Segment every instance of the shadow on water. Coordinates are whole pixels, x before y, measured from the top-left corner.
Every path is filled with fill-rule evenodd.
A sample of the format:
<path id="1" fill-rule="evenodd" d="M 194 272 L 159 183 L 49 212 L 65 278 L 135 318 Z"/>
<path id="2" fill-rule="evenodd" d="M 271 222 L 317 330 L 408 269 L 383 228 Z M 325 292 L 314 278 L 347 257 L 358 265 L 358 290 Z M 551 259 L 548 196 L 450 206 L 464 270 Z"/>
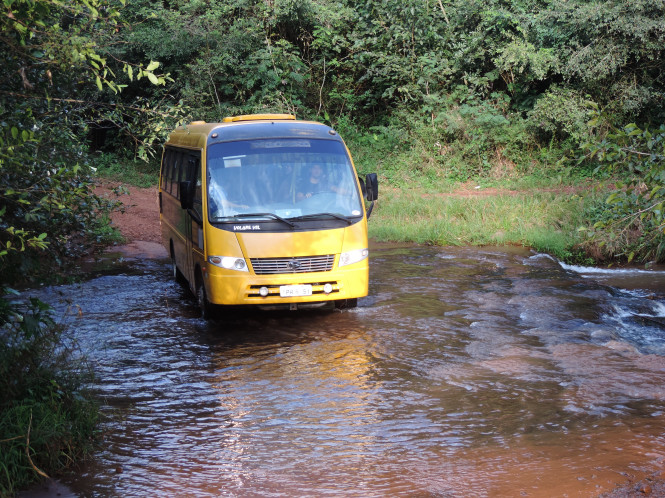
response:
<path id="1" fill-rule="evenodd" d="M 665 454 L 665 353 L 662 329 L 634 317 L 663 317 L 664 289 L 636 285 L 623 289 L 522 249 L 401 247 L 383 246 L 372 250 L 370 296 L 349 312 L 237 312 L 208 323 L 200 319 L 192 296 L 170 280 L 168 261 L 135 260 L 100 273 L 86 283 L 42 289 L 42 298 L 54 304 L 71 324 L 81 348 L 92 359 L 99 378 L 92 388 L 103 402 L 103 443 L 86 468 L 64 480 L 74 496 L 151 494 L 213 496 L 229 495 L 462 496 L 595 496 L 626 480 L 626 474 L 640 476 L 663 468 Z M 648 273 L 643 280 L 646 285 L 661 274 Z"/>

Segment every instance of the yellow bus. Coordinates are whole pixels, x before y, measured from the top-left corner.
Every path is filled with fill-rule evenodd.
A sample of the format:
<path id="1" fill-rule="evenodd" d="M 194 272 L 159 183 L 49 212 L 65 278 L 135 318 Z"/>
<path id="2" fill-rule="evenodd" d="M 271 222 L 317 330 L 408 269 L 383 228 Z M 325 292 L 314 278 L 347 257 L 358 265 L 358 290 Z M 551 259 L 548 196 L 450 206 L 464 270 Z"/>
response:
<path id="1" fill-rule="evenodd" d="M 161 165 L 159 199 L 162 240 L 171 257 L 174 277 L 187 285 L 197 298 L 204 319 L 225 306 L 255 306 L 267 309 L 299 309 L 325 306 L 347 308 L 356 306 L 358 297 L 367 296 L 369 275 L 367 221 L 378 194 L 377 176 L 373 172 L 362 179 L 358 177 L 347 147 L 334 129 L 319 123 L 298 120 L 292 115 L 267 114 L 229 117 L 218 123 L 193 122 L 172 132 L 164 147 Z M 363 197 L 370 203 L 366 209 Z"/>

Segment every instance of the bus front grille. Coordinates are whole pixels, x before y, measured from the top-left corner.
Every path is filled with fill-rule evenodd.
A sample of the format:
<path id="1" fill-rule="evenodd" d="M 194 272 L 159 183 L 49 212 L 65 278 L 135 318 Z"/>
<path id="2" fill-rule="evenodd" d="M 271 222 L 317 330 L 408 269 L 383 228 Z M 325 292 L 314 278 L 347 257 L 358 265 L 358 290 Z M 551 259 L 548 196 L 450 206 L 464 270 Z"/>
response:
<path id="1" fill-rule="evenodd" d="M 302 257 L 286 258 L 254 258 L 250 259 L 254 273 L 258 275 L 277 274 L 310 273 L 331 271 L 335 260 L 335 255 L 329 255 Z"/>

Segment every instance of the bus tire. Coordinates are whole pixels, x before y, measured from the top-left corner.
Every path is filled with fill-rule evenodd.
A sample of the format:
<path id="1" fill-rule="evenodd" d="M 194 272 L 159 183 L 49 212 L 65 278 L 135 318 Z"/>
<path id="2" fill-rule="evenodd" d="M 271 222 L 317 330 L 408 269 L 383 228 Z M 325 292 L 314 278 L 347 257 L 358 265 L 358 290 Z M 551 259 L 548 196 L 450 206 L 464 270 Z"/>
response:
<path id="1" fill-rule="evenodd" d="M 175 257 L 172 244 L 171 247 L 171 259 L 172 275 L 175 281 L 179 284 L 183 285 L 185 282 L 184 276 L 177 266 Z"/>
<path id="2" fill-rule="evenodd" d="M 203 282 L 200 282 L 196 292 L 198 304 L 201 312 L 201 317 L 206 320 L 207 320 L 213 317 L 213 305 L 209 302 L 207 298 L 207 294 Z"/>

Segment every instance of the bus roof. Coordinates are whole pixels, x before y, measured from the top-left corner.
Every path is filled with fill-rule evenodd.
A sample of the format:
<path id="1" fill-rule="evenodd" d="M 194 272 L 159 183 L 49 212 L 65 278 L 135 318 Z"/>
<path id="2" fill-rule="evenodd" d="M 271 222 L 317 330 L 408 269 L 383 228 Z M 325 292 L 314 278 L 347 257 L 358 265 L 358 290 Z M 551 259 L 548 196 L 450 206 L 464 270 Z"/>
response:
<path id="1" fill-rule="evenodd" d="M 310 138 L 342 141 L 338 134 L 331 128 L 318 122 L 296 120 L 294 116 L 282 114 L 259 114 L 224 118 L 223 123 L 207 123 L 203 121 L 195 121 L 189 124 L 176 128 L 171 134 L 166 145 L 175 145 L 194 148 L 203 148 L 213 143 L 241 140 L 276 138 Z"/>

